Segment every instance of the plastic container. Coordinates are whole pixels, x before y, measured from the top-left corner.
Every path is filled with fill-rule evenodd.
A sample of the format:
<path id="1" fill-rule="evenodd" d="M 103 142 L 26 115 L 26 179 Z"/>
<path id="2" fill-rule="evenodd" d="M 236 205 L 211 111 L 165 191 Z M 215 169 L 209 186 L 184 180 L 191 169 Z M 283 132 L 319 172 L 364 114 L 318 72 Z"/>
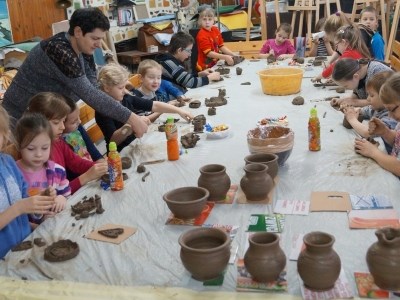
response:
<path id="1" fill-rule="evenodd" d="M 308 134 L 309 150 L 312 151 L 318 151 L 321 149 L 320 132 L 320 122 L 317 113 L 317 109 L 313 107 L 310 111 L 310 117 L 308 123 Z"/>
<path id="2" fill-rule="evenodd" d="M 273 95 L 288 95 L 298 93 L 300 90 L 304 71 L 302 69 L 293 67 L 277 67 L 259 71 L 258 73 L 260 80 L 262 88 L 264 94 Z"/>
<path id="3" fill-rule="evenodd" d="M 110 182 L 110 186 L 111 190 L 116 191 L 122 190 L 124 187 L 123 177 L 122 170 L 122 164 L 120 155 L 117 150 L 117 147 L 115 142 L 110 142 L 109 144 L 108 165 L 108 169 Z"/>
<path id="4" fill-rule="evenodd" d="M 167 122 L 165 126 L 165 130 L 167 141 L 167 152 L 168 160 L 172 161 L 180 159 L 179 158 L 179 153 L 178 132 L 176 124 L 175 126 L 174 119 L 171 117 L 167 117 Z"/>

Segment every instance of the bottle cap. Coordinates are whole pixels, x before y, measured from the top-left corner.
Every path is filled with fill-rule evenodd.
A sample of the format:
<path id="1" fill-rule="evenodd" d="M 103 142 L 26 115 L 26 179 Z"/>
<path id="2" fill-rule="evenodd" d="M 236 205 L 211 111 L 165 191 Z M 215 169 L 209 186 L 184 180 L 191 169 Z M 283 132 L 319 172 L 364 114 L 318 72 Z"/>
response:
<path id="1" fill-rule="evenodd" d="M 167 119 L 167 123 L 174 123 L 174 118 L 172 117 L 168 117 Z"/>
<path id="2" fill-rule="evenodd" d="M 109 151 L 116 151 L 117 150 L 117 146 L 115 142 L 110 142 L 109 145 Z"/>
<path id="3" fill-rule="evenodd" d="M 317 110 L 314 106 L 313 108 L 311 108 L 310 112 L 310 116 L 313 117 L 317 117 Z"/>

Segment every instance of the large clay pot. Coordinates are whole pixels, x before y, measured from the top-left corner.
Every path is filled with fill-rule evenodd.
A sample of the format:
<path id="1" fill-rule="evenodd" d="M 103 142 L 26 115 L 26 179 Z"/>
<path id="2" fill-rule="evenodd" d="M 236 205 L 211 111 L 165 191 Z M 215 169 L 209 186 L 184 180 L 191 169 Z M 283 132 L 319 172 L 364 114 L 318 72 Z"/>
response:
<path id="1" fill-rule="evenodd" d="M 244 256 L 244 263 L 247 270 L 256 281 L 261 282 L 270 282 L 276 280 L 286 265 L 286 258 L 285 254 L 279 245 L 279 239 L 278 234 L 266 232 L 253 233 L 249 238 L 249 247 Z"/>
<path id="2" fill-rule="evenodd" d="M 273 186 L 273 182 L 270 175 L 267 172 L 268 168 L 266 165 L 258 163 L 252 163 L 248 164 L 244 167 L 245 173 L 240 182 L 240 186 L 248 201 L 261 201 L 267 198 L 269 193 Z"/>
<path id="3" fill-rule="evenodd" d="M 229 261 L 230 253 L 230 237 L 223 231 L 216 228 L 197 228 L 188 231 L 182 234 L 179 239 L 179 243 L 181 247 L 180 256 L 184 267 L 191 273 L 193 278 L 200 281 L 204 281 L 218 277 L 226 267 Z"/>
<path id="4" fill-rule="evenodd" d="M 257 153 L 255 154 L 251 154 L 245 157 L 244 159 L 246 163 L 246 164 L 253 163 L 260 163 L 264 164 L 268 166 L 268 170 L 267 171 L 268 173 L 271 177 L 273 179 L 277 176 L 279 167 L 278 162 L 278 157 L 276 154 L 272 153 Z"/>
<path id="5" fill-rule="evenodd" d="M 230 187 L 231 183 L 230 179 L 226 172 L 226 168 L 222 165 L 216 164 L 209 164 L 211 165 L 206 165 L 200 168 L 200 174 L 198 181 L 198 186 L 205 188 L 210 192 L 209 201 L 215 201 L 224 200 Z"/>
<path id="6" fill-rule="evenodd" d="M 297 263 L 298 272 L 306 287 L 310 289 L 310 290 L 321 291 L 332 289 L 340 274 L 341 266 L 341 262 L 339 256 L 333 249 L 333 245 L 335 238 L 330 234 L 322 232 L 310 232 L 304 236 L 303 241 L 306 247 L 299 255 Z"/>
<path id="7" fill-rule="evenodd" d="M 369 270 L 374 279 L 375 284 L 382 289 L 394 291 L 400 290 L 400 229 L 388 228 L 383 228 L 376 231 L 375 233 L 378 239 L 378 241 L 371 245 L 367 252 L 366 259 Z"/>

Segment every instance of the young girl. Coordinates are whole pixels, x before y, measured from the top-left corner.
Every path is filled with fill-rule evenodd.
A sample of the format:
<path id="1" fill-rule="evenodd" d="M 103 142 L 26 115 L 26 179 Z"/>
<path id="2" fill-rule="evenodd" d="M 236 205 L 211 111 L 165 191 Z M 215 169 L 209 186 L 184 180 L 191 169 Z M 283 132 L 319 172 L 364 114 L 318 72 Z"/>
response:
<path id="1" fill-rule="evenodd" d="M 334 36 L 335 50 L 339 55 L 338 59 L 349 58 L 359 59 L 363 57 L 368 58 L 369 54 L 368 50 L 363 42 L 361 38 L 360 32 L 358 28 L 351 25 L 340 27 Z M 335 63 L 335 61 L 333 61 L 324 69 L 322 73 L 312 79 L 312 81 L 319 81 L 323 78 L 327 78 L 331 76 Z"/>
<path id="2" fill-rule="evenodd" d="M 16 144 L 22 158 L 16 162 L 21 171 L 28 185 L 28 196 L 34 196 L 44 192 L 48 187 L 55 191 L 56 196 L 54 200 L 54 205 L 50 211 L 57 213 L 63 210 L 66 205 L 67 198 L 71 193 L 69 182 L 66 177 L 66 173 L 64 168 L 53 161 L 49 160 L 53 133 L 50 125 L 46 118 L 41 114 L 37 113 L 26 113 L 17 123 L 15 131 Z M 33 222 L 40 224 L 43 220 L 43 216 L 32 215 Z"/>
<path id="3" fill-rule="evenodd" d="M 4 257 L 9 250 L 24 240 L 30 234 L 31 230 L 27 214 L 50 214 L 50 210 L 54 204 L 54 196 L 45 196 L 39 195 L 28 198 L 27 187 L 22 175 L 12 157 L 2 152 L 8 141 L 9 133 L 9 117 L 4 108 L 0 104 L 0 242 L 0 259 Z"/>
<path id="4" fill-rule="evenodd" d="M 325 36 L 321 38 L 317 38 L 312 40 L 311 47 L 308 56 L 314 57 L 317 56 L 331 56 L 334 52 L 333 47 L 332 49 L 332 44 L 326 34 L 325 35 Z M 324 31 L 324 24 L 326 20 L 325 16 L 324 18 L 319 19 L 315 26 L 315 33 Z"/>
<path id="5" fill-rule="evenodd" d="M 233 61 L 234 54 L 229 48 L 225 46 L 221 33 L 218 28 L 214 26 L 215 20 L 215 12 L 211 7 L 207 6 L 199 12 L 199 16 L 198 21 L 201 28 L 198 33 L 196 37 L 198 52 L 197 62 L 196 66 L 196 70 L 200 72 L 212 67 L 220 60 L 224 60 L 229 65 L 234 65 L 234 59 Z"/>
<path id="6" fill-rule="evenodd" d="M 370 137 L 368 129 L 368 125 L 365 123 L 359 122 L 358 117 L 361 114 L 364 120 L 371 120 L 372 118 L 376 118 L 380 120 L 390 129 L 394 129 L 397 125 L 397 121 L 389 117 L 389 113 L 379 96 L 379 92 L 382 86 L 394 73 L 390 71 L 385 71 L 376 74 L 367 82 L 366 86 L 366 90 L 368 94 L 367 100 L 370 104 L 360 109 L 355 108 L 350 106 L 344 108 L 344 113 L 348 121 L 351 125 L 354 130 L 363 137 L 366 138 Z M 393 148 L 389 145 L 385 144 L 387 152 L 390 153 Z"/>
<path id="7" fill-rule="evenodd" d="M 332 106 L 343 105 L 341 104 L 356 106 L 360 107 L 368 105 L 367 97 L 366 84 L 373 75 L 385 71 L 394 72 L 387 66 L 381 62 L 368 59 L 359 59 L 346 58 L 338 60 L 335 66 L 332 75 L 332 79 L 339 85 L 354 91 L 351 97 L 343 98 L 336 98 L 332 99 L 331 104 Z"/>
<path id="8" fill-rule="evenodd" d="M 67 170 L 79 175 L 79 177 L 70 180 L 71 190 L 72 194 L 88 182 L 99 178 L 108 172 L 108 168 L 106 160 L 94 163 L 90 161 L 83 159 L 74 153 L 61 137 L 65 128 L 64 123 L 66 116 L 70 113 L 70 109 L 65 100 L 64 97 L 59 94 L 50 92 L 42 92 L 44 93 L 39 93 L 30 99 L 27 111 L 30 112 L 35 112 L 43 114 L 49 122 L 53 132 L 54 139 L 52 146 L 50 157 L 53 161 L 64 167 Z"/>
<path id="9" fill-rule="evenodd" d="M 377 118 L 373 118 L 369 123 L 369 133 L 372 135 L 377 135 L 382 137 L 384 141 L 393 146 L 391 154 L 387 154 L 381 151 L 374 145 L 364 139 L 356 139 L 355 144 L 356 152 L 365 156 L 373 159 L 383 168 L 397 176 L 400 177 L 400 123 L 397 125 L 395 130 L 389 129 L 382 121 Z M 398 121 L 400 121 L 400 73 L 395 73 L 385 82 L 380 91 L 379 95 L 385 107 L 389 111 L 389 115 Z"/>
<path id="10" fill-rule="evenodd" d="M 286 23 L 281 23 L 275 32 L 275 39 L 269 39 L 265 42 L 260 51 L 260 58 L 266 58 L 270 56 L 274 56 L 277 59 L 281 60 L 293 57 L 296 51 L 293 45 L 288 39 L 292 30 L 291 25 Z"/>
<path id="11" fill-rule="evenodd" d="M 110 64 L 103 67 L 100 71 L 98 77 L 99 84 L 101 89 L 123 105 L 133 111 L 165 113 L 178 113 L 186 120 L 190 120 L 193 118 L 192 114 L 182 109 L 169 104 L 157 101 L 152 101 L 155 97 L 155 92 L 160 85 L 161 79 L 162 67 L 156 62 L 151 60 L 147 60 L 140 63 L 139 67 L 139 71 L 142 77 L 142 85 L 138 90 L 144 97 L 139 98 L 127 93 L 125 86 L 129 73 L 125 68 L 117 64 Z M 95 115 L 96 122 L 102 131 L 107 144 L 111 141 L 115 141 L 118 146 L 118 151 L 120 151 L 134 140 L 135 136 L 131 134 L 133 132 L 123 124 L 96 112 Z M 156 118 L 160 114 L 148 116 L 152 119 Z M 145 117 L 150 122 L 149 117 Z"/>

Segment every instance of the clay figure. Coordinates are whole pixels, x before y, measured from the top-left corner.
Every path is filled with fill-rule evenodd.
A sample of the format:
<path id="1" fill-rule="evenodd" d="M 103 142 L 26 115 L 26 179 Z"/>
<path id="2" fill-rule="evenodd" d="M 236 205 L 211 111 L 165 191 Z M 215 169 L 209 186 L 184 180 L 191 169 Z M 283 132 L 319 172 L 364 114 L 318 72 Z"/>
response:
<path id="1" fill-rule="evenodd" d="M 211 116 L 212 115 L 216 115 L 216 108 L 214 107 L 210 107 L 208 110 L 208 115 Z"/>
<path id="2" fill-rule="evenodd" d="M 237 75 L 241 75 L 243 70 L 241 69 L 243 68 L 237 67 L 236 69 L 236 73 Z"/>
<path id="3" fill-rule="evenodd" d="M 199 108 L 201 106 L 201 102 L 198 100 L 194 100 L 190 102 L 189 105 L 190 108 Z"/>
<path id="4" fill-rule="evenodd" d="M 100 214 L 104 212 L 104 210 L 102 207 L 101 201 L 101 197 L 96 194 L 94 197 L 87 198 L 86 195 L 81 201 L 76 204 L 71 206 L 71 216 L 75 216 L 76 221 L 82 218 L 86 218 L 96 213 Z"/>
<path id="5" fill-rule="evenodd" d="M 200 136 L 194 133 L 188 133 L 182 136 L 181 137 L 181 142 L 182 146 L 186 149 L 190 148 L 194 148 L 198 140 L 200 140 Z"/>
<path id="6" fill-rule="evenodd" d="M 240 63 L 246 59 L 242 56 L 233 56 L 234 65 L 236 65 Z"/>
<path id="7" fill-rule="evenodd" d="M 208 107 L 212 107 L 226 105 L 227 103 L 226 94 L 226 90 L 224 89 L 218 89 L 219 93 L 217 97 L 211 97 L 208 99 L 207 97 L 205 100 L 205 105 Z"/>
<path id="8" fill-rule="evenodd" d="M 118 236 L 124 233 L 124 229 L 122 228 L 112 228 L 114 229 L 99 230 L 98 233 L 106 237 L 111 238 L 118 238 Z"/>
<path id="9" fill-rule="evenodd" d="M 68 240 L 60 240 L 47 247 L 44 252 L 44 259 L 50 262 L 60 262 L 68 260 L 73 258 L 77 256 L 79 252 L 79 246 L 77 243 L 70 241 L 72 240 L 66 239 Z"/>

